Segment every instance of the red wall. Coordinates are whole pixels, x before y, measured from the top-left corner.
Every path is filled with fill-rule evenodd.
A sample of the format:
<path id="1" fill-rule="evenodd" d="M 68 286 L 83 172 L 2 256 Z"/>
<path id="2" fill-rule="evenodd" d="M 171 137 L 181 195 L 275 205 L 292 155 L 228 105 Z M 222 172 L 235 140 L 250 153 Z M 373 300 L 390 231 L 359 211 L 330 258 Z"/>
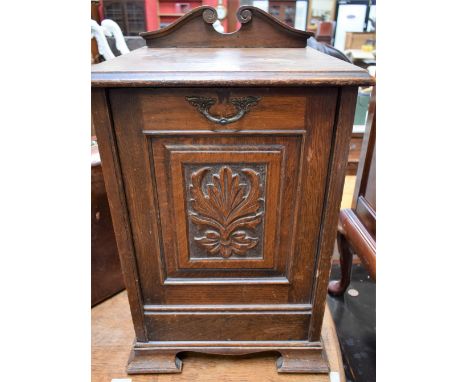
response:
<path id="1" fill-rule="evenodd" d="M 157 0 L 145 0 L 146 16 L 146 23 L 147 31 L 151 31 L 159 29 L 159 19 L 158 15 L 159 11 L 159 1 Z"/>

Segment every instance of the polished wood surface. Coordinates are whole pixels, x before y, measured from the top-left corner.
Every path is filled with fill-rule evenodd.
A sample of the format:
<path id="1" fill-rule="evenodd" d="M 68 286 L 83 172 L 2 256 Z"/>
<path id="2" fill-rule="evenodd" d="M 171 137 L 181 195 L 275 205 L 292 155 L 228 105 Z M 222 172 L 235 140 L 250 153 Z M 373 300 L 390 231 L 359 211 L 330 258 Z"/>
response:
<path id="1" fill-rule="evenodd" d="M 295 29 L 285 24 L 261 9 L 251 6 L 243 6 L 238 9 L 236 16 L 241 25 L 240 29 L 231 33 L 218 33 L 211 25 L 218 20 L 216 9 L 209 6 L 202 6 L 196 8 L 180 18 L 167 27 L 156 31 L 146 32 L 140 34 L 146 41 L 149 48 L 195 48 L 200 47 L 233 48 L 305 48 L 307 39 L 314 34 Z"/>
<path id="2" fill-rule="evenodd" d="M 334 85 L 373 85 L 373 80 L 366 71 L 342 60 L 336 59 L 309 47 L 302 48 L 191 48 L 162 49 L 143 47 L 113 59 L 92 66 L 92 87 L 147 87 L 228 86 L 275 86 Z"/>
<path id="3" fill-rule="evenodd" d="M 376 243 L 375 238 L 365 227 L 357 215 L 350 209 L 341 211 L 340 218 L 341 227 L 340 230 L 344 235 L 350 246 L 359 256 L 371 276 L 375 281 L 376 277 Z"/>
<path id="4" fill-rule="evenodd" d="M 340 253 L 341 275 L 340 280 L 330 282 L 328 288 L 330 294 L 336 296 L 342 295 L 349 285 L 351 278 L 352 261 L 353 253 L 357 254 L 373 279 L 376 280 L 376 94 L 374 88 L 369 107 L 368 119 L 364 136 L 363 145 L 356 180 L 352 202 L 352 208 L 343 209 L 340 213 L 337 240 L 338 248 Z"/>
<path id="5" fill-rule="evenodd" d="M 277 356 L 272 352 L 241 356 L 230 356 L 208 355 L 196 353 L 184 353 L 181 357 L 183 361 L 183 373 L 178 375 L 168 374 L 162 374 L 157 376 L 145 375 L 131 375 L 132 382 L 167 382 L 171 381 L 209 382 L 213 381 L 276 382 L 323 382 L 336 381 L 345 382 L 345 378 L 339 344 L 332 317 L 327 307 L 325 313 L 321 336 L 330 367 L 330 373 L 334 373 L 333 380 L 328 374 L 317 374 L 313 375 L 297 374 L 286 375 L 277 373 L 275 363 Z M 129 378 L 126 373 L 126 367 L 128 356 L 134 337 L 133 327 L 126 292 L 123 292 L 92 309 L 92 372 L 91 381 L 96 382 L 109 382 L 114 378 Z"/>
<path id="6" fill-rule="evenodd" d="M 273 351 L 282 356 L 277 360 L 277 371 L 288 373 L 327 373 L 329 369 L 320 336 L 325 309 L 326 292 L 354 115 L 358 85 L 372 82 L 367 73 L 332 57 L 323 56 L 308 48 L 200 48 L 145 48 L 94 67 L 92 97 L 95 127 L 102 153 L 103 167 L 123 270 L 128 291 L 136 338 L 127 370 L 129 374 L 150 373 L 179 373 L 183 369 L 179 353 L 190 351 L 226 355 L 237 355 Z M 174 26 L 165 32 L 149 35 L 155 41 L 163 35 L 184 42 Z M 276 77 L 268 86 L 259 86 L 258 77 L 262 75 Z M 218 38 L 202 35 L 200 45 L 209 46 Z M 222 75 L 223 87 L 212 75 Z M 286 29 L 275 22 L 279 34 Z M 239 35 L 238 47 L 246 36 Z M 194 22 L 207 24 L 198 17 Z"/>

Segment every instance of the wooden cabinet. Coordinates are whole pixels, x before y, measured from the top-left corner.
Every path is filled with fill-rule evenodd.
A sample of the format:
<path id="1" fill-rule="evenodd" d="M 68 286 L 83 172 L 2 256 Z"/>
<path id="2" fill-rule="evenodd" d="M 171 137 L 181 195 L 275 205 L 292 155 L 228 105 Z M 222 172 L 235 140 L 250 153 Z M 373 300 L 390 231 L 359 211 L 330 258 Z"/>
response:
<path id="1" fill-rule="evenodd" d="M 160 27 L 162 28 L 167 26 L 194 8 L 203 5 L 204 2 L 201 0 L 190 1 L 170 0 L 159 0 L 159 12 L 158 12 Z"/>
<path id="2" fill-rule="evenodd" d="M 125 288 L 117 248 L 110 212 L 103 176 L 97 144 L 91 147 L 92 156 L 91 165 L 91 305 L 93 306 L 112 296 Z"/>
<path id="3" fill-rule="evenodd" d="M 269 10 L 270 14 L 289 26 L 293 27 L 295 22 L 296 4 L 296 0 L 290 0 L 276 1 L 272 0 L 268 2 Z"/>
<path id="4" fill-rule="evenodd" d="M 181 372 L 182 364 L 176 354 L 185 350 L 219 354 L 246 354 L 273 350 L 279 352 L 278 372 L 328 372 L 320 337 L 333 244 L 352 128 L 358 86 L 373 83 L 366 71 L 306 47 L 308 33 L 287 27 L 257 8 L 248 6 L 239 8 L 238 18 L 243 28 L 234 34 L 221 35 L 211 27 L 217 16 L 213 8 L 201 6 L 166 29 L 143 34 L 148 46 L 93 67 L 92 82 L 93 115 L 121 260 L 129 297 L 136 336 L 128 368 L 129 373 Z"/>
<path id="5" fill-rule="evenodd" d="M 122 33 L 126 36 L 136 36 L 141 32 L 146 30 L 146 19 L 145 0 L 102 0 L 103 8 L 103 18 L 113 20 L 119 25 L 122 30 Z"/>
<path id="6" fill-rule="evenodd" d="M 369 40 L 373 40 L 375 44 L 376 37 L 376 33 L 374 32 L 347 32 L 346 35 L 345 45 L 345 49 L 359 49 L 359 51 L 364 44 Z"/>

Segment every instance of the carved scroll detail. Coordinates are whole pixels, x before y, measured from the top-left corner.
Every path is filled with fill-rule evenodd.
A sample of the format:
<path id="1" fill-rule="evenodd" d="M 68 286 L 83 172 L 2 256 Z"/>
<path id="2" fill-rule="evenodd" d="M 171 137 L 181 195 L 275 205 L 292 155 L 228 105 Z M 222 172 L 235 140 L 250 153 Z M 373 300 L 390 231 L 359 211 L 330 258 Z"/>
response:
<path id="1" fill-rule="evenodd" d="M 251 6 L 243 6 L 238 9 L 236 16 L 242 27 L 237 31 L 230 33 L 219 33 L 211 26 L 219 19 L 215 8 L 208 6 L 201 6 L 192 10 L 168 26 L 155 31 L 141 33 L 140 36 L 144 38 L 149 48 L 167 48 L 172 47 L 185 48 L 224 48 L 305 48 L 307 44 L 307 39 L 311 37 L 313 33 L 295 29 L 285 24 L 261 9 Z"/>
<path id="2" fill-rule="evenodd" d="M 194 172 L 191 176 L 192 183 L 190 189 L 192 211 L 188 211 L 190 218 L 193 223 L 205 229 L 202 236 L 193 239 L 210 254 L 215 255 L 219 253 L 222 257 L 227 258 L 233 255 L 244 255 L 250 249 L 255 247 L 259 243 L 259 238 L 250 236 L 245 229 L 253 229 L 261 223 L 264 212 L 260 210 L 262 198 L 260 196 L 260 175 L 256 171 L 246 168 L 241 170 L 250 182 L 250 189 L 246 188 L 248 184 L 240 183 L 239 175 L 234 173 L 230 167 L 222 166 L 218 174 L 212 174 L 212 183 L 208 183 L 205 194 L 202 185 L 203 179 L 212 167 L 204 167 Z"/>

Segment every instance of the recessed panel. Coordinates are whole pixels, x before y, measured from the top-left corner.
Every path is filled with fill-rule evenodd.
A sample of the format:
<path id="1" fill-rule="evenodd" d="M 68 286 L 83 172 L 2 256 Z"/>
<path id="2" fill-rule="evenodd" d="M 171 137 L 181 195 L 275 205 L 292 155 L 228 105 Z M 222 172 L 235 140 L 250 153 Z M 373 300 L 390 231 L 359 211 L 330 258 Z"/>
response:
<path id="1" fill-rule="evenodd" d="M 190 163 L 183 166 L 186 194 L 185 200 L 187 208 L 188 239 L 196 244 L 189 247 L 189 261 L 217 259 L 262 259 L 264 254 L 265 200 L 265 191 L 268 163 L 208 163 L 194 164 Z"/>
<path id="2" fill-rule="evenodd" d="M 184 212 L 175 214 L 174 218 L 177 234 L 179 269 L 201 268 L 205 269 L 218 268 L 222 269 L 243 267 L 273 269 L 274 265 L 275 247 L 277 240 L 277 207 L 279 200 L 280 188 L 278 184 L 284 147 L 280 146 L 237 147 L 221 146 L 206 146 L 183 151 L 175 145 L 166 146 L 171 169 L 172 191 L 175 210 Z"/>
<path id="3" fill-rule="evenodd" d="M 287 283 L 287 267 L 292 237 L 284 234 L 285 227 L 292 225 L 296 206 L 293 196 L 297 192 L 301 136 L 294 135 L 289 137 L 261 137 L 269 143 L 258 144 L 259 137 L 236 137 L 237 145 L 232 137 L 192 137 L 189 145 L 184 143 L 187 138 L 178 136 L 150 138 L 154 169 L 154 193 L 158 195 L 161 224 L 162 248 L 166 279 L 172 283 L 179 279 L 192 279 L 222 277 L 228 272 L 231 278 L 240 277 L 273 278 Z M 288 173 L 286 168 L 295 168 L 294 172 Z"/>

